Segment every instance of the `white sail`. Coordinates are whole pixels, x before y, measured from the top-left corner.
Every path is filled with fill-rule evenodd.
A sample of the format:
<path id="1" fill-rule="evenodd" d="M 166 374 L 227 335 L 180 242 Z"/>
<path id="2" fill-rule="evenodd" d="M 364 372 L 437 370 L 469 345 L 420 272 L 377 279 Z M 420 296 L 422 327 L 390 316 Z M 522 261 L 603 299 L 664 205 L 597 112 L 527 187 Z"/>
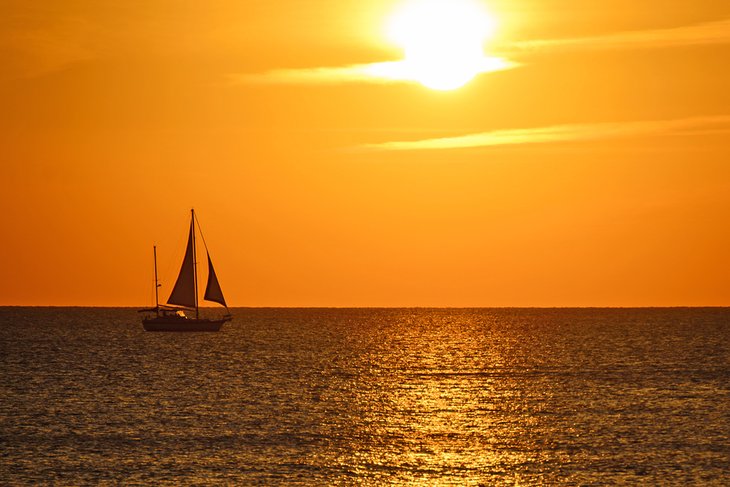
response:
<path id="1" fill-rule="evenodd" d="M 193 308 L 197 306 L 196 300 L 195 279 L 194 246 L 194 222 L 191 220 L 190 232 L 186 251 L 178 278 L 167 302 L 169 304 L 183 306 Z"/>
<path id="2" fill-rule="evenodd" d="M 207 254 L 208 260 L 208 279 L 204 297 L 205 300 L 218 303 L 227 307 L 222 291 L 213 267 L 209 253 Z"/>

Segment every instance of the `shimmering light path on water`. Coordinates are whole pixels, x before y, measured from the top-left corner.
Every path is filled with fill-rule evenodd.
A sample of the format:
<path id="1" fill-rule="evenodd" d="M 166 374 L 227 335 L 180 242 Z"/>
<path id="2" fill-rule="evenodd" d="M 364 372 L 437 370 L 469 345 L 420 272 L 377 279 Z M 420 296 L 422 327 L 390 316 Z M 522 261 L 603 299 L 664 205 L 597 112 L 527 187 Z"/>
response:
<path id="1" fill-rule="evenodd" d="M 219 334 L 159 334 L 143 332 L 134 309 L 0 308 L 0 480 L 11 484 L 120 482 L 156 484 L 331 485 L 501 485 L 534 484 L 607 485 L 623 482 L 647 484 L 721 485 L 730 475 L 730 309 L 563 310 L 375 309 L 236 309 L 236 319 Z"/>

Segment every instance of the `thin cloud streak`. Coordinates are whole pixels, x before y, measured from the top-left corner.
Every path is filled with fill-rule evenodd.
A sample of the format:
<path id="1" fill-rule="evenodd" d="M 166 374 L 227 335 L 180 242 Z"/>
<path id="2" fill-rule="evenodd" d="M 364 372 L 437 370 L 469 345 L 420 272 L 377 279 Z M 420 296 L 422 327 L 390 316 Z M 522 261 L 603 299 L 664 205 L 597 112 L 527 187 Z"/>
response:
<path id="1" fill-rule="evenodd" d="M 277 69 L 261 73 L 245 74 L 230 74 L 230 79 L 235 83 L 270 84 L 308 84 L 313 85 L 369 82 L 390 83 L 394 80 L 381 77 L 373 77 L 367 71 L 377 64 L 362 64 L 340 67 L 328 67 L 293 69 Z M 389 64 L 387 63 L 379 63 L 376 65 Z"/>
<path id="2" fill-rule="evenodd" d="M 730 19 L 671 28 L 621 32 L 600 36 L 566 39 L 541 40 L 523 41 L 505 44 L 502 48 L 508 52 L 553 51 L 577 51 L 638 48 L 657 48 L 702 45 L 723 44 L 730 43 Z"/>
<path id="3" fill-rule="evenodd" d="M 235 84 L 249 83 L 254 84 L 294 84 L 317 85 L 332 85 L 350 83 L 373 83 L 380 84 L 403 83 L 420 83 L 417 79 L 413 77 L 413 72 L 406 60 L 376 63 L 351 65 L 340 67 L 328 67 L 293 69 L 278 69 L 262 73 L 242 74 L 235 74 L 229 75 L 229 79 Z M 496 72 L 511 69 L 518 67 L 518 63 L 495 57 L 485 57 L 476 74 Z"/>
<path id="4" fill-rule="evenodd" d="M 730 132 L 730 115 L 726 116 L 698 117 L 671 120 L 559 125 L 535 128 L 498 130 L 452 137 L 426 139 L 411 141 L 398 141 L 361 145 L 358 149 L 368 151 L 440 150 L 519 145 L 574 141 L 583 141 L 657 135 L 686 135 Z"/>

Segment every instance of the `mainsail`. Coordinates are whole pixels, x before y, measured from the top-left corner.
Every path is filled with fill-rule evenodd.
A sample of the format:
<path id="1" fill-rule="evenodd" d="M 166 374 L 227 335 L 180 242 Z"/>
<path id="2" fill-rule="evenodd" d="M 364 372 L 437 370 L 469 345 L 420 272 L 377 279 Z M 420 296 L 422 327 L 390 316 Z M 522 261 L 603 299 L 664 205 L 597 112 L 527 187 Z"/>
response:
<path id="1" fill-rule="evenodd" d="M 227 307 L 222 291 L 213 267 L 209 253 L 207 253 L 208 263 L 208 279 L 204 297 L 205 300 L 218 303 Z"/>
<path id="2" fill-rule="evenodd" d="M 190 231 L 186 250 L 181 269 L 174 287 L 170 296 L 167 302 L 169 304 L 194 308 L 197 306 L 196 300 L 195 281 L 194 244 L 194 220 L 191 221 Z"/>

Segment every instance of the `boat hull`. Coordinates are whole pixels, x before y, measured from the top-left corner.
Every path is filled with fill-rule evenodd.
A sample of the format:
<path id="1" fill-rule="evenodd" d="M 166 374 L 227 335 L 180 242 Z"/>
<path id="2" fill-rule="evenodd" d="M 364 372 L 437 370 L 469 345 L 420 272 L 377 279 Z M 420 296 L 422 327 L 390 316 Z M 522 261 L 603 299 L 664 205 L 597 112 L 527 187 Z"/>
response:
<path id="1" fill-rule="evenodd" d="M 224 323 L 230 320 L 229 318 L 217 319 L 182 319 L 171 317 L 158 317 L 143 320 L 143 326 L 145 331 L 156 332 L 215 332 L 219 331 Z"/>

